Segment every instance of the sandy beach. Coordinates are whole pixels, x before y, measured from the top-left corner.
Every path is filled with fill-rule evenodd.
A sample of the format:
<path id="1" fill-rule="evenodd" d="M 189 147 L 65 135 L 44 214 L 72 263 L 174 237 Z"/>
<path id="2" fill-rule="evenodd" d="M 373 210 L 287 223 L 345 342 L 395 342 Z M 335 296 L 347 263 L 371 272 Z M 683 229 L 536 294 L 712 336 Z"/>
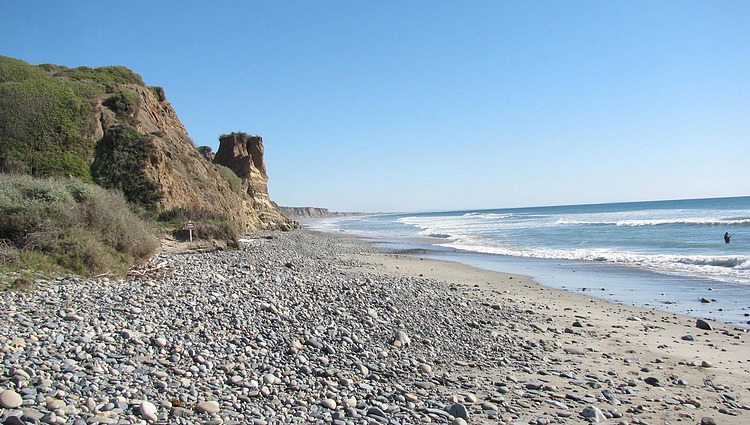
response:
<path id="1" fill-rule="evenodd" d="M 345 425 L 408 424 L 621 424 L 747 424 L 750 357 L 744 332 L 713 322 L 708 330 L 698 329 L 694 318 L 614 305 L 578 294 L 543 287 L 525 278 L 379 250 L 359 239 L 301 230 L 257 234 L 245 240 L 241 251 L 198 253 L 161 252 L 148 266 L 121 280 L 64 278 L 35 281 L 39 289 L 30 293 L 0 293 L 0 422 L 7 424 L 210 424 L 215 425 L 312 423 Z"/>
<path id="2" fill-rule="evenodd" d="M 560 373 L 565 370 L 576 370 L 575 376 L 597 376 L 610 386 L 626 388 L 636 381 L 639 390 L 627 395 L 618 395 L 616 403 L 609 403 L 597 396 L 601 410 L 614 407 L 626 414 L 620 419 L 607 419 L 604 423 L 701 423 L 702 418 L 711 418 L 720 424 L 747 424 L 750 407 L 745 400 L 750 390 L 750 349 L 747 344 L 748 333 L 743 329 L 707 320 L 712 330 L 696 328 L 696 318 L 658 311 L 619 305 L 589 296 L 541 286 L 525 276 L 492 272 L 457 263 L 397 254 L 367 254 L 357 258 L 370 264 L 373 269 L 398 276 L 422 276 L 455 284 L 465 296 L 478 299 L 492 306 L 513 306 L 533 313 L 529 322 L 504 324 L 508 332 L 553 349 L 544 354 L 548 368 L 529 372 L 512 393 L 528 402 L 524 424 L 534 416 L 556 416 L 560 411 L 550 400 L 570 401 L 565 393 L 586 397 L 601 391 L 589 382 L 578 382 Z M 491 391 L 493 384 L 504 380 L 506 375 L 502 367 L 493 369 L 467 368 Z M 541 381 L 544 386 L 530 397 L 523 382 Z M 727 409 L 727 401 L 739 408 Z M 476 394 L 480 400 L 491 394 Z"/>

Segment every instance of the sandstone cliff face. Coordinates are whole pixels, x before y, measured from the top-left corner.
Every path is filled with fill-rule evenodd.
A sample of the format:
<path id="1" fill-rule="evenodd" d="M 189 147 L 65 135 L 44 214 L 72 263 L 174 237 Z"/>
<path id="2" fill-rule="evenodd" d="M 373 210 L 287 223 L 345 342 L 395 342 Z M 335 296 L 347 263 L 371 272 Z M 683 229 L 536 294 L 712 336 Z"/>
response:
<path id="1" fill-rule="evenodd" d="M 264 160 L 264 149 L 262 137 L 256 136 L 251 136 L 244 133 L 232 133 L 232 134 L 220 136 L 220 146 L 213 159 L 214 163 L 227 167 L 243 180 L 243 187 L 250 197 L 262 205 L 270 204 L 267 187 L 268 177 Z"/>
<path id="2" fill-rule="evenodd" d="M 163 91 L 135 84 L 119 86 L 136 93 L 138 97 L 137 109 L 126 118 L 138 132 L 146 135 L 153 146 L 150 157 L 145 166 L 145 172 L 158 186 L 161 196 L 157 203 L 157 212 L 166 212 L 177 209 L 201 212 L 224 216 L 238 224 L 242 232 L 269 229 L 290 230 L 298 226 L 270 204 L 267 188 L 267 175 L 263 166 L 261 172 L 253 167 L 250 159 L 243 165 L 244 158 L 236 158 L 236 170 L 246 170 L 247 175 L 243 179 L 243 190 L 234 190 L 230 184 L 195 146 L 173 108 L 164 95 Z M 95 136 L 101 138 L 109 131 L 121 124 L 122 118 L 101 102 L 97 107 L 99 119 Z M 262 150 L 254 149 L 256 162 L 263 163 Z"/>
<path id="3" fill-rule="evenodd" d="M 128 88 L 136 92 L 140 99 L 140 106 L 136 114 L 135 126 L 141 133 L 149 135 L 156 148 L 147 166 L 147 173 L 160 187 L 163 195 L 158 203 L 160 211 L 168 211 L 176 208 L 210 210 L 236 221 L 244 232 L 265 229 L 276 229 L 289 230 L 299 226 L 286 217 L 271 204 L 267 188 L 267 176 L 263 158 L 262 140 L 232 156 L 220 148 L 215 157 L 224 158 L 242 181 L 244 186 L 241 191 L 233 190 L 230 184 L 196 148 L 171 105 L 164 96 L 150 88 L 131 84 Z M 109 123 L 107 112 L 102 112 L 102 127 L 106 128 Z M 222 146 L 229 145 L 222 141 Z"/>
<path id="4" fill-rule="evenodd" d="M 251 136 L 244 133 L 232 133 L 232 134 L 220 136 L 220 146 L 213 159 L 213 163 L 226 167 L 235 173 L 242 181 L 242 193 L 248 197 L 244 204 L 256 221 L 274 223 L 271 227 L 285 228 L 292 227 L 298 227 L 297 223 L 290 220 L 280 212 L 276 205 L 271 200 L 267 189 L 268 177 L 264 160 L 264 149 L 262 137 L 256 136 Z"/>

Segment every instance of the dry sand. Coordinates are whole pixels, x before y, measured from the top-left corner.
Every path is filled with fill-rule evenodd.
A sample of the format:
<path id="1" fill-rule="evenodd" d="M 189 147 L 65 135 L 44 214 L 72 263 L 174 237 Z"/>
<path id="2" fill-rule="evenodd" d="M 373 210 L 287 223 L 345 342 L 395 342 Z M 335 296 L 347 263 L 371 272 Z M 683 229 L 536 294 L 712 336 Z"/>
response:
<path id="1" fill-rule="evenodd" d="M 584 295 L 541 286 L 527 277 L 487 271 L 456 263 L 395 254 L 367 254 L 357 257 L 375 271 L 404 276 L 422 276 L 456 284 L 464 294 L 482 300 L 491 305 L 515 305 L 534 312 L 537 319 L 532 323 L 517 323 L 511 328 L 519 335 L 557 349 L 546 357 L 551 370 L 571 369 L 578 376 L 590 374 L 599 380 L 607 380 L 612 387 L 633 388 L 633 394 L 617 394 L 617 402 L 596 407 L 618 409 L 624 417 L 607 419 L 601 423 L 624 424 L 711 423 L 708 418 L 719 424 L 750 424 L 750 402 L 746 402 L 750 388 L 750 348 L 747 343 L 748 334 L 743 329 L 711 321 L 712 330 L 697 329 L 695 318 L 670 313 L 619 305 Z M 601 391 L 559 374 L 539 370 L 519 379 L 509 396 L 525 394 L 525 382 L 540 381 L 546 385 L 540 390 L 542 397 L 528 402 L 527 418 L 503 418 L 516 423 L 536 423 L 534 418 L 554 416 L 561 411 L 549 401 L 587 395 L 592 396 Z M 494 370 L 471 370 L 471 365 L 465 365 L 470 373 L 484 377 L 488 393 L 500 382 L 509 382 L 501 367 Z M 489 394 L 476 394 L 479 404 Z M 572 417 L 586 423 L 576 410 Z M 464 402 L 474 400 L 470 395 Z"/>

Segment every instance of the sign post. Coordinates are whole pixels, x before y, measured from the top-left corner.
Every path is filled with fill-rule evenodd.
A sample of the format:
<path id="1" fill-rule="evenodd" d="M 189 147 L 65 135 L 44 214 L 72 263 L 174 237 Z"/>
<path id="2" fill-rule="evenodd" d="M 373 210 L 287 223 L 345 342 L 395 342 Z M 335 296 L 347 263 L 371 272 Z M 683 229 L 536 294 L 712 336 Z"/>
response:
<path id="1" fill-rule="evenodd" d="M 192 232 L 195 228 L 196 227 L 194 222 L 192 221 L 187 221 L 184 225 L 184 230 L 188 230 L 189 232 L 189 240 L 191 243 L 193 239 Z"/>

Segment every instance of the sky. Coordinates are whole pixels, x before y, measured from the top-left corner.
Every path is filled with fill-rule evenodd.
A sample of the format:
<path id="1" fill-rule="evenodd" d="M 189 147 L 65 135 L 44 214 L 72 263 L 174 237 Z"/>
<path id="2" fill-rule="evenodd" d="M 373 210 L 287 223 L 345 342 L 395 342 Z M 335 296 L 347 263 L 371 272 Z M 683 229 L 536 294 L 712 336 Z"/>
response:
<path id="1" fill-rule="evenodd" d="M 750 1 L 581 1 L 363 1 L 180 1 L 0 0 L 0 54 L 36 64 L 53 63 L 70 67 L 124 65 L 140 74 L 148 85 L 162 86 L 196 146 L 218 147 L 218 135 L 239 131 L 264 137 L 270 197 L 280 205 L 325 207 L 335 211 L 385 212 L 478 209 L 750 195 Z"/>

